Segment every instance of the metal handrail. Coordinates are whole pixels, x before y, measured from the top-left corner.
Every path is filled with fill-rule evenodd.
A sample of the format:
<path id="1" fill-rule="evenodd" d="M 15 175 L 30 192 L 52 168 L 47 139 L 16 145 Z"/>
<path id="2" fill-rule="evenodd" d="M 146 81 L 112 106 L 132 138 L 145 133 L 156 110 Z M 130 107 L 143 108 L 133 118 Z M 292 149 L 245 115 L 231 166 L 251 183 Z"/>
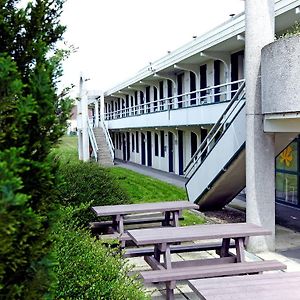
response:
<path id="1" fill-rule="evenodd" d="M 237 90 L 230 90 L 229 88 L 234 85 L 243 83 L 245 79 L 241 79 L 236 81 L 224 83 L 218 85 L 196 90 L 165 98 L 147 102 L 146 103 L 145 98 L 143 103 L 111 111 L 105 113 L 104 116 L 106 120 L 111 119 L 117 119 L 127 117 L 131 115 L 139 115 L 144 114 L 148 112 L 155 111 L 163 111 L 170 110 L 174 109 L 176 104 L 179 104 L 185 107 L 192 107 L 196 105 L 201 105 L 207 103 L 214 103 L 217 96 L 221 97 L 225 95 L 225 100 L 220 100 L 220 102 L 228 101 L 227 97 L 233 93 L 237 92 Z M 191 101 L 197 102 L 192 105 Z M 222 88 L 226 88 L 225 90 L 221 91 Z M 218 88 L 220 90 L 217 93 Z M 180 98 L 183 100 L 179 100 Z M 177 99 L 178 101 L 174 101 Z"/>
<path id="2" fill-rule="evenodd" d="M 111 137 L 107 128 L 103 120 L 101 120 L 101 124 L 107 141 L 108 142 L 109 150 L 111 154 L 112 158 L 112 160 L 114 160 L 115 150 Z"/>
<path id="3" fill-rule="evenodd" d="M 211 129 L 187 165 L 184 170 L 185 177 L 187 178 L 197 164 L 198 164 L 199 160 L 203 158 L 203 155 L 206 151 L 205 158 L 209 153 L 209 147 L 214 140 L 214 139 L 221 131 L 227 123 L 229 119 L 235 111 L 241 100 L 243 100 L 245 96 L 245 91 L 244 93 L 245 86 L 245 82 L 239 87 L 239 88 L 229 103 L 225 110 L 217 121 Z M 240 111 L 238 110 L 235 115 Z"/>
<path id="4" fill-rule="evenodd" d="M 93 125 L 92 120 L 89 120 L 87 121 L 88 125 L 88 130 L 91 143 L 92 148 L 95 156 L 95 160 L 98 161 L 98 149 L 99 151 L 98 146 L 96 140 L 96 139 L 93 129 Z"/>

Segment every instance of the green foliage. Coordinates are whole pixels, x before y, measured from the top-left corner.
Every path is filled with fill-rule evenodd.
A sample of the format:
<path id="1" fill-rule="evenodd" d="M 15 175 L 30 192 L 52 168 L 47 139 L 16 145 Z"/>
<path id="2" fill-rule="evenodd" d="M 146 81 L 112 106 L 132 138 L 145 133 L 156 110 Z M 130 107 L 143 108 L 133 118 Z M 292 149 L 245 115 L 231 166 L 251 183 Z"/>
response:
<path id="1" fill-rule="evenodd" d="M 300 35 L 300 23 L 298 20 L 294 25 L 287 29 L 284 33 L 279 36 L 279 38 L 287 38 L 289 37 L 296 36 Z"/>
<path id="2" fill-rule="evenodd" d="M 107 169 L 101 167 L 95 163 L 78 162 L 74 163 L 65 163 L 60 166 L 59 173 L 65 183 L 58 188 L 60 204 L 66 206 L 70 205 L 78 208 L 82 204 L 88 204 L 88 208 L 83 208 L 78 215 L 81 225 L 85 225 L 92 221 L 95 217 L 90 208 L 97 205 L 107 205 L 124 204 L 129 203 L 129 199 L 126 193 L 121 189 L 113 176 L 111 176 Z"/>
<path id="3" fill-rule="evenodd" d="M 73 223 L 74 217 L 77 213 L 71 206 L 61 210 L 61 216 L 55 227 L 55 233 L 54 252 L 56 256 L 57 262 L 55 269 L 58 278 L 58 282 L 54 292 L 54 299 L 90 299 L 125 300 L 129 299 L 134 300 L 139 300 L 148 299 L 143 292 L 141 284 L 134 278 L 127 275 L 131 268 L 126 261 L 122 259 L 116 248 L 112 249 L 104 246 L 100 241 L 90 236 L 86 229 L 79 228 Z"/>
<path id="4" fill-rule="evenodd" d="M 78 142 L 77 135 L 67 136 L 66 135 L 62 137 L 58 146 L 52 150 L 52 154 L 56 157 L 60 159 L 58 160 L 65 163 L 71 162 L 75 162 L 78 161 L 78 155 L 77 144 Z"/>
<path id="5" fill-rule="evenodd" d="M 0 4 L 0 124 L 0 232 L 0 299 L 40 299 L 47 291 L 52 279 L 50 270 L 51 266 L 48 255 L 50 245 L 49 230 L 49 214 L 56 196 L 54 188 L 57 184 L 56 167 L 48 157 L 51 149 L 64 132 L 71 104 L 69 98 L 62 98 L 57 95 L 56 83 L 61 72 L 60 64 L 61 54 L 55 47 L 55 43 L 61 39 L 64 28 L 59 22 L 63 1 L 57 0 L 39 0 L 29 3 L 22 9 L 18 0 L 2 0 Z"/>

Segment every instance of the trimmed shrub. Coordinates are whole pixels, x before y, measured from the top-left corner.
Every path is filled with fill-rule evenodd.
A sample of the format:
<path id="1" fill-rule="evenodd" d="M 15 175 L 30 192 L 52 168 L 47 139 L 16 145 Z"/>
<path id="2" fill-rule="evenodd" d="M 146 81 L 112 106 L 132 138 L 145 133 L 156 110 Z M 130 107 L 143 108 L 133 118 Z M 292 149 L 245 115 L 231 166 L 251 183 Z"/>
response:
<path id="1" fill-rule="evenodd" d="M 138 300 L 149 299 L 144 293 L 140 282 L 127 275 L 131 268 L 116 250 L 106 247 L 98 240 L 90 236 L 89 232 L 83 228 L 78 228 L 76 222 L 74 225 L 74 213 L 77 214 L 79 210 L 68 207 L 61 210 L 61 217 L 55 226 L 54 251 L 57 261 L 55 268 L 56 275 L 58 280 L 53 297 L 55 299 L 74 299 L 78 300 L 83 299 L 95 299 L 119 300 L 126 299 Z"/>
<path id="2" fill-rule="evenodd" d="M 128 196 L 125 191 L 121 188 L 107 169 L 100 167 L 97 163 L 78 162 L 74 163 L 66 163 L 61 165 L 59 169 L 59 173 L 64 182 L 58 189 L 60 205 L 78 207 L 82 204 L 89 204 L 79 212 L 78 211 L 77 217 L 80 221 L 80 225 L 84 226 L 91 222 L 95 217 L 91 210 L 91 206 L 125 204 L 130 203 Z"/>
<path id="3" fill-rule="evenodd" d="M 60 0 L 27 1 L 11 0 L 3 0 L 0 7 L 0 159 L 0 299 L 42 299 L 48 290 L 52 280 L 52 268 L 49 259 L 49 250 L 51 243 L 49 236 L 49 213 L 52 209 L 52 204 L 55 200 L 55 190 L 56 182 L 55 168 L 48 156 L 52 148 L 60 137 L 64 134 L 70 108 L 70 101 L 62 94 L 58 95 L 57 86 L 58 80 L 61 73 L 61 61 L 66 53 L 56 48 L 56 42 L 60 40 L 65 29 L 58 23 L 64 1 Z"/>

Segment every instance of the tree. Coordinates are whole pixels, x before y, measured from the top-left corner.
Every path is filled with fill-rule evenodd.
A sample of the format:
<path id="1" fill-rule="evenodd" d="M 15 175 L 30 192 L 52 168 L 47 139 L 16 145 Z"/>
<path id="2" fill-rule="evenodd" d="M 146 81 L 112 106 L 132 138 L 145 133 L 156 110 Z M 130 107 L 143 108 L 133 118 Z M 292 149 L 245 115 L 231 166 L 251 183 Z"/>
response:
<path id="1" fill-rule="evenodd" d="M 18 0 L 0 0 L 0 145 L 0 299 L 40 299 L 48 293 L 51 283 L 51 260 L 49 256 L 49 250 L 51 243 L 49 236 L 50 217 L 55 199 L 55 186 L 58 182 L 56 176 L 56 167 L 49 156 L 51 149 L 64 133 L 70 110 L 70 100 L 66 97 L 62 97 L 58 94 L 56 85 L 62 73 L 61 61 L 68 53 L 57 48 L 56 43 L 61 40 L 65 29 L 59 22 L 64 0 L 37 0 L 22 7 Z"/>

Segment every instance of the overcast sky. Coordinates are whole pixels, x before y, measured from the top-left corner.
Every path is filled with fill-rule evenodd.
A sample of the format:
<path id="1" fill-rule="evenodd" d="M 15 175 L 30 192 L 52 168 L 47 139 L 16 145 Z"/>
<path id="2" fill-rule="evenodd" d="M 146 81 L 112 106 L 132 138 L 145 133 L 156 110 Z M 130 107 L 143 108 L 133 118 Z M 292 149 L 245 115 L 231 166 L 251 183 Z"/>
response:
<path id="1" fill-rule="evenodd" d="M 64 64 L 64 75 L 61 82 L 65 85 L 74 83 L 77 87 L 81 70 L 88 80 L 88 89 L 106 90 L 133 76 L 143 67 L 167 54 L 167 51 L 172 51 L 186 43 L 192 40 L 193 35 L 199 36 L 230 18 L 229 14 L 238 14 L 244 10 L 244 1 L 239 0 L 128 0 L 67 0 L 62 17 L 62 23 L 68 26 L 65 39 L 68 43 L 78 47 L 78 51 L 72 55 Z"/>

